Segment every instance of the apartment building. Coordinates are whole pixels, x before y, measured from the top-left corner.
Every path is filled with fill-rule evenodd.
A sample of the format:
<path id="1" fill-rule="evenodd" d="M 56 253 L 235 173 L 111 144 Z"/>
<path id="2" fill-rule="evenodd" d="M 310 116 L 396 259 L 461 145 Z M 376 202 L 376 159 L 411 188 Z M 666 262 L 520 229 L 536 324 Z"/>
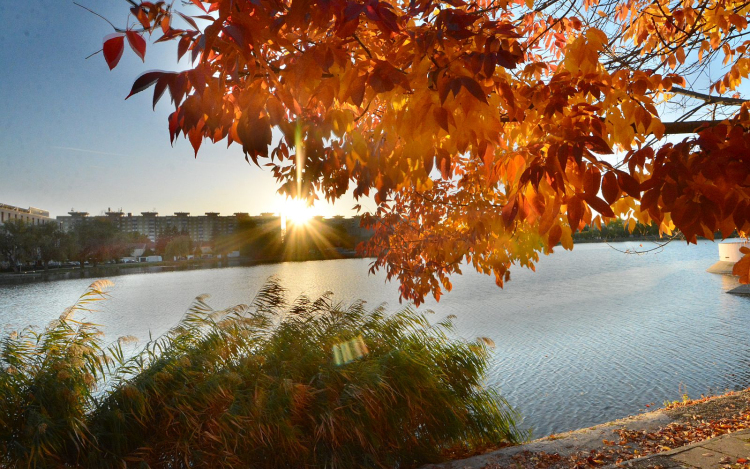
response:
<path id="1" fill-rule="evenodd" d="M 81 220 L 94 218 L 109 220 L 123 232 L 135 232 L 145 235 L 152 241 L 156 241 L 160 234 L 173 229 L 181 233 L 187 233 L 194 242 L 209 242 L 216 236 L 233 234 L 236 230 L 241 220 L 253 221 L 262 225 L 273 223 L 280 225 L 280 218 L 272 213 L 263 213 L 259 216 L 251 216 L 247 213 L 238 212 L 230 216 L 221 216 L 219 212 L 207 212 L 203 215 L 193 216 L 188 212 L 176 212 L 172 215 L 161 216 L 155 211 L 142 212 L 139 214 L 125 213 L 121 210 L 114 211 L 109 209 L 102 215 L 91 217 L 88 212 L 70 211 L 67 216 L 58 216 L 57 220 L 62 223 L 64 231 L 70 231 L 75 224 Z"/>
<path id="2" fill-rule="evenodd" d="M 36 225 L 45 224 L 54 221 L 50 216 L 48 211 L 32 207 L 26 208 L 22 208 L 6 204 L 0 203 L 0 225 L 11 220 L 21 220 L 28 224 Z"/>

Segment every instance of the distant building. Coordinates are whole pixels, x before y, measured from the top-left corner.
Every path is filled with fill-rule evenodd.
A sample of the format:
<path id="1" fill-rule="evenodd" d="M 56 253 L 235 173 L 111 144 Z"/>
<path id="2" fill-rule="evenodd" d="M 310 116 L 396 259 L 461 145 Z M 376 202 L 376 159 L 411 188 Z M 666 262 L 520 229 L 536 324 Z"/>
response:
<path id="1" fill-rule="evenodd" d="M 88 217 L 88 212 L 81 212 L 75 211 L 71 209 L 67 216 L 57 216 L 56 219 L 61 225 L 63 231 L 67 232 L 71 231 L 74 225 L 78 222 Z"/>
<path id="2" fill-rule="evenodd" d="M 331 228 L 345 231 L 349 237 L 357 243 L 367 240 L 372 237 L 373 233 L 372 229 L 361 227 L 361 217 L 357 216 L 346 218 L 340 215 L 338 215 L 333 217 L 322 220 L 323 223 Z"/>
<path id="3" fill-rule="evenodd" d="M 11 220 L 21 220 L 28 224 L 37 225 L 44 224 L 55 221 L 54 219 L 50 218 L 50 215 L 48 211 L 32 207 L 26 208 L 22 208 L 0 203 L 0 225 Z"/>
<path id="4" fill-rule="evenodd" d="M 259 216 L 251 216 L 247 213 L 238 212 L 230 216 L 222 216 L 217 212 L 207 212 L 203 215 L 191 216 L 189 212 L 176 212 L 172 215 L 160 216 L 156 211 L 142 212 L 138 216 L 131 213 L 125 213 L 121 210 L 115 211 L 109 209 L 102 215 L 90 217 L 88 212 L 79 212 L 71 210 L 67 216 L 58 216 L 57 220 L 62 223 L 64 231 L 70 231 L 75 224 L 81 220 L 88 219 L 102 219 L 109 220 L 121 231 L 127 233 L 139 233 L 148 237 L 152 242 L 156 241 L 160 234 L 174 229 L 179 233 L 187 233 L 194 242 L 209 242 L 217 236 L 231 234 L 235 232 L 240 221 L 252 221 L 264 225 L 270 222 L 278 221 L 279 217 L 272 213 L 263 213 Z"/>
<path id="5" fill-rule="evenodd" d="M 125 213 L 121 210 L 108 210 L 102 215 L 92 216 L 85 212 L 71 210 L 66 216 L 58 216 L 57 221 L 61 223 L 64 231 L 70 231 L 79 221 L 87 219 L 99 219 L 111 221 L 120 231 L 127 233 L 138 233 L 146 236 L 154 243 L 162 233 L 173 231 L 187 234 L 194 243 L 207 243 L 212 241 L 218 236 L 234 234 L 245 223 L 251 223 L 267 234 L 275 232 L 281 234 L 282 226 L 281 217 L 271 212 L 264 212 L 257 216 L 251 216 L 245 212 L 238 212 L 228 216 L 222 216 L 217 212 L 207 212 L 202 215 L 193 216 L 188 212 L 176 212 L 171 215 L 161 216 L 155 211 L 146 211 L 139 214 Z M 355 244 L 368 239 L 372 236 L 373 231 L 360 227 L 360 216 L 350 217 L 336 216 L 329 218 L 318 216 L 311 220 L 310 225 L 325 232 L 345 234 L 348 239 Z"/>

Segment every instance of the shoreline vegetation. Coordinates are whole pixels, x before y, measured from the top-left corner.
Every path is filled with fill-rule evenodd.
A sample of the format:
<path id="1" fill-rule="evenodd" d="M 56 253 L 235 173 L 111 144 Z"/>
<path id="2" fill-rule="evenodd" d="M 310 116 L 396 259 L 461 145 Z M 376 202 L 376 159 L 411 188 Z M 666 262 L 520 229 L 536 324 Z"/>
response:
<path id="1" fill-rule="evenodd" d="M 93 302 L 103 300 L 112 282 L 103 279 L 93 283 L 80 299 L 42 330 L 26 328 L 0 339 L 0 467 L 160 467 L 183 468 L 206 467 L 395 467 L 408 468 L 446 459 L 446 452 L 467 451 L 503 442 L 514 444 L 527 440 L 527 433 L 515 427 L 519 416 L 495 390 L 483 386 L 493 343 L 484 337 L 469 342 L 456 336 L 450 317 L 431 326 L 424 314 L 407 307 L 389 314 L 382 305 L 370 310 L 362 300 L 346 305 L 333 302 L 329 293 L 316 298 L 299 297 L 291 301 L 276 279 L 271 278 L 248 303 L 216 311 L 199 295 L 182 320 L 165 335 L 138 346 L 131 337 L 123 337 L 111 344 L 104 344 L 99 326 L 86 322 Z"/>

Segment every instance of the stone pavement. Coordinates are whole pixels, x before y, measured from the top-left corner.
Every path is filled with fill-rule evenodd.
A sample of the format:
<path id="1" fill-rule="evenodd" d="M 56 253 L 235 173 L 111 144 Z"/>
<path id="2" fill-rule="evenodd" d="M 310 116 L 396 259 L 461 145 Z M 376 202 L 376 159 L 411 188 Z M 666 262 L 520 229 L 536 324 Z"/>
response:
<path id="1" fill-rule="evenodd" d="M 673 424 L 680 426 L 685 429 L 700 427 L 702 423 L 728 421 L 742 417 L 744 423 L 750 411 L 750 389 L 696 401 L 669 409 L 662 409 L 617 420 L 591 427 L 546 437 L 516 446 L 507 447 L 466 458 L 422 466 L 422 469 L 481 469 L 534 468 L 536 464 L 551 468 L 572 467 L 570 463 L 577 455 L 596 452 L 603 453 L 612 449 L 611 442 L 620 439 L 618 431 L 632 431 L 646 435 L 652 432 L 657 433 Z M 670 444 L 674 449 L 644 457 L 622 461 L 619 466 L 613 465 L 609 466 L 601 465 L 596 467 L 637 469 L 656 468 L 668 469 L 685 468 L 694 469 L 713 468 L 750 469 L 750 429 L 726 434 L 677 448 Z M 551 463 L 543 455 L 558 455 L 557 463 Z M 638 443 L 634 442 L 633 450 L 638 448 Z"/>
<path id="2" fill-rule="evenodd" d="M 622 463 L 619 467 L 624 467 L 634 469 L 659 468 L 666 469 L 719 469 L 727 467 L 747 467 L 750 462 L 750 430 L 742 430 L 737 432 L 713 438 L 662 453 Z"/>

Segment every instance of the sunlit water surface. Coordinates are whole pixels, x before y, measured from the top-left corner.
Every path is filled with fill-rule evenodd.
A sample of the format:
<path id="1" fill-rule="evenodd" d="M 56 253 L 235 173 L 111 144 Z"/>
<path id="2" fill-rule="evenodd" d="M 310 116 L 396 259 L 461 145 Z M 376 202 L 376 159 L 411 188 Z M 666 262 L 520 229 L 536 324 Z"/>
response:
<path id="1" fill-rule="evenodd" d="M 675 241 L 658 254 L 625 255 L 603 244 L 579 244 L 572 253 L 561 250 L 539 262 L 536 273 L 516 268 L 504 290 L 496 287 L 492 279 L 467 269 L 465 275 L 454 277 L 454 289 L 437 303 L 430 301 L 421 309 L 433 309 L 435 321 L 454 313 L 458 334 L 468 339 L 486 335 L 497 343 L 487 385 L 494 386 L 524 415 L 524 424 L 540 436 L 593 425 L 645 410 L 648 404 L 677 399 L 686 391 L 691 397 L 750 386 L 750 298 L 725 293 L 737 284 L 733 278 L 704 272 L 718 257 L 717 245 L 706 241 L 692 247 Z M 397 285 L 384 282 L 384 275 L 367 275 L 369 260 L 357 259 L 117 276 L 110 301 L 99 303 L 95 321 L 103 325 L 109 338 L 132 334 L 142 340 L 164 333 L 182 316 L 196 295 L 209 292 L 212 306 L 219 308 L 248 302 L 267 278 L 275 274 L 294 296 L 304 293 L 311 297 L 332 290 L 337 301 L 350 302 L 360 297 L 373 306 L 387 301 L 391 310 L 399 309 Z M 0 329 L 16 329 L 30 324 L 43 325 L 55 318 L 83 292 L 91 279 L 80 279 L 0 287 Z M 617 243 L 617 249 L 637 248 L 639 243 Z"/>

